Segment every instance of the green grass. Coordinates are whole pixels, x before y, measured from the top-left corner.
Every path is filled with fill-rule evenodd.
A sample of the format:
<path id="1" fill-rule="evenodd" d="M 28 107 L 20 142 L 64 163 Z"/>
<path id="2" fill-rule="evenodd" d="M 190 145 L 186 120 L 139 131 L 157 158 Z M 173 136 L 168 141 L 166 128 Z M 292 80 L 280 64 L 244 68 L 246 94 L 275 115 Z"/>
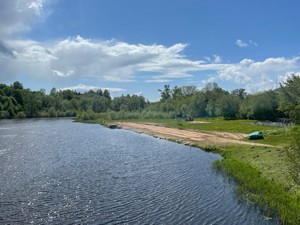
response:
<path id="1" fill-rule="evenodd" d="M 289 167 L 289 163 L 284 148 L 263 147 L 257 146 L 231 145 L 233 146 L 224 146 L 223 150 L 220 154 L 225 158 L 233 159 L 243 163 L 245 163 L 259 170 L 261 174 L 265 179 L 273 182 L 283 187 L 287 191 L 294 194 L 299 193 L 300 195 L 300 188 L 297 184 L 293 179 L 290 173 Z"/>
<path id="2" fill-rule="evenodd" d="M 216 161 L 214 165 L 216 169 L 220 170 L 235 180 L 238 184 L 238 192 L 240 196 L 244 197 L 248 200 L 260 205 L 266 212 L 268 217 L 273 217 L 278 215 L 280 220 L 281 224 L 294 225 L 300 225 L 300 195 L 294 195 L 285 191 L 283 187 L 275 183 L 268 180 L 261 176 L 261 172 L 257 169 L 245 163 L 232 159 L 224 159 L 220 161 Z"/>
<path id="3" fill-rule="evenodd" d="M 241 133 L 248 134 L 255 131 L 262 131 L 264 135 L 264 139 L 258 140 L 252 140 L 248 142 L 267 144 L 282 147 L 286 146 L 292 139 L 290 132 L 290 128 L 286 128 L 270 126 L 265 126 L 255 125 L 256 120 L 224 120 L 220 118 L 215 118 L 211 119 L 198 119 L 194 121 L 198 121 L 203 122 L 208 122 L 206 123 L 196 123 L 186 122 L 182 119 L 178 121 L 174 119 L 149 119 L 147 120 L 143 119 L 139 119 L 127 120 L 125 121 L 138 122 L 142 122 L 157 123 L 161 124 L 165 126 L 183 129 L 191 129 L 201 131 L 220 131 L 236 133 Z M 244 141 L 248 141 L 246 137 Z"/>

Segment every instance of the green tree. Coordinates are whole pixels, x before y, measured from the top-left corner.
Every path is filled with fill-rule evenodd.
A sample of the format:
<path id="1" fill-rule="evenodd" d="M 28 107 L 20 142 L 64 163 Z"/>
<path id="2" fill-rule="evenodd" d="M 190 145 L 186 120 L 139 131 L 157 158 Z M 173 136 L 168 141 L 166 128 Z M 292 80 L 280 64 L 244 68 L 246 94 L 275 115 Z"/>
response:
<path id="1" fill-rule="evenodd" d="M 247 94 L 246 90 L 242 88 L 238 89 L 236 89 L 231 92 L 231 93 L 233 96 L 237 96 L 238 97 L 242 100 L 246 98 Z"/>
<path id="2" fill-rule="evenodd" d="M 93 100 L 92 106 L 92 110 L 97 113 L 104 112 L 106 112 L 108 108 L 108 99 L 102 96 L 98 95 L 96 95 Z"/>
<path id="3" fill-rule="evenodd" d="M 16 90 L 13 90 L 12 96 L 15 98 L 19 105 L 20 104 L 22 107 L 24 104 L 24 100 L 23 91 L 19 89 L 14 89 Z"/>
<path id="4" fill-rule="evenodd" d="M 37 92 L 31 92 L 27 94 L 25 102 L 24 108 L 26 112 L 27 117 L 33 118 L 38 116 L 39 108 L 40 110 L 41 101 L 36 93 Z"/>
<path id="5" fill-rule="evenodd" d="M 216 114 L 225 118 L 223 119 L 236 119 L 238 116 L 240 103 L 240 99 L 238 96 L 232 95 L 223 95 L 217 100 L 216 107 Z"/>
<path id="6" fill-rule="evenodd" d="M 217 109 L 217 105 L 218 99 L 222 98 L 222 96 L 226 95 L 230 94 L 229 93 L 221 88 L 215 83 L 209 83 L 204 87 L 203 92 L 205 93 L 205 97 L 207 101 L 206 110 L 207 113 L 210 117 L 221 116 L 221 110 L 219 110 Z"/>
<path id="7" fill-rule="evenodd" d="M 276 91 L 270 90 L 265 92 L 259 93 L 252 95 L 247 96 L 242 102 L 241 104 L 240 111 L 242 118 L 254 119 L 259 120 L 270 120 L 275 121 L 278 116 L 278 97 Z"/>
<path id="8" fill-rule="evenodd" d="M 240 107 L 239 114 L 242 119 L 253 119 L 253 115 L 252 102 L 252 97 L 250 96 L 248 96 L 240 103 Z"/>
<path id="9" fill-rule="evenodd" d="M 79 107 L 81 111 L 87 111 L 87 110 L 89 106 L 89 101 L 87 99 L 83 98 L 82 98 L 79 103 Z"/>
<path id="10" fill-rule="evenodd" d="M 12 86 L 13 86 L 14 89 L 23 89 L 23 87 L 22 83 L 21 83 L 17 81 L 15 82 L 14 82 Z"/>
<path id="11" fill-rule="evenodd" d="M 300 124 L 300 77 L 294 74 L 290 77 L 282 84 L 280 84 L 279 95 L 279 110 L 283 112 L 287 116 L 296 124 Z"/>
<path id="12" fill-rule="evenodd" d="M 57 89 L 54 87 L 53 87 L 50 92 L 50 95 L 55 95 L 57 93 Z"/>
<path id="13" fill-rule="evenodd" d="M 188 86 L 184 86 L 180 88 L 181 90 L 182 95 L 185 97 L 189 96 L 193 96 L 197 91 L 197 87 L 192 85 Z"/>
<path id="14" fill-rule="evenodd" d="M 52 108 L 51 106 L 48 110 L 48 113 L 50 117 L 57 117 L 57 113 L 55 109 L 56 108 L 52 106 Z"/>
<path id="15" fill-rule="evenodd" d="M 174 99 L 178 99 L 183 97 L 182 89 L 177 87 L 178 86 L 175 86 L 172 91 L 172 98 Z"/>
<path id="16" fill-rule="evenodd" d="M 164 101 L 170 98 L 171 98 L 171 92 L 170 85 L 164 85 L 164 90 L 159 90 L 161 89 L 157 90 L 160 92 L 161 97 L 161 101 Z"/>
<path id="17" fill-rule="evenodd" d="M 191 114 L 196 116 L 197 117 L 206 117 L 207 115 L 206 109 L 208 101 L 204 92 L 196 92 L 192 97 L 191 103 L 189 105 L 189 110 L 191 113 Z"/>
<path id="18" fill-rule="evenodd" d="M 73 96 L 73 92 L 70 90 L 64 90 L 60 93 L 62 94 L 62 98 L 68 100 L 68 101 L 72 100 Z"/>
<path id="19" fill-rule="evenodd" d="M 103 95 L 103 96 L 109 100 L 111 100 L 110 92 L 108 90 L 104 90 Z"/>

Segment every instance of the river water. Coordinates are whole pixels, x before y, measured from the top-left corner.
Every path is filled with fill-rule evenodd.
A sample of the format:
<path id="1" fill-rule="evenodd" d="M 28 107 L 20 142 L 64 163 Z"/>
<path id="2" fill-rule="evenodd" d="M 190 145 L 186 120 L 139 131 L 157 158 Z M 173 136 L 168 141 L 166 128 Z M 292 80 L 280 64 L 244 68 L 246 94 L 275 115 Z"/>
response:
<path id="1" fill-rule="evenodd" d="M 278 224 L 273 221 L 265 221 L 263 216 L 258 209 L 248 206 L 246 202 L 239 201 L 235 195 L 233 185 L 222 175 L 214 172 L 212 165 L 213 161 L 219 159 L 218 155 L 205 152 L 197 149 L 124 130 L 111 130 L 98 125 L 75 123 L 68 119 L 47 119 L 29 120 L 0 120 L 0 224 L 202 224 L 256 224 Z"/>

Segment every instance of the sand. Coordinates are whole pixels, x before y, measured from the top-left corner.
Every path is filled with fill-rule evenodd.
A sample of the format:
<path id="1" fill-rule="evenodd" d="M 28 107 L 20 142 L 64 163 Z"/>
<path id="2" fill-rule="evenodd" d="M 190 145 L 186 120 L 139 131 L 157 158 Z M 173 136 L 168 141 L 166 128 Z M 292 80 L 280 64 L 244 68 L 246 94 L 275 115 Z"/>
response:
<path id="1" fill-rule="evenodd" d="M 166 127 L 159 124 L 149 123 L 122 122 L 116 123 L 118 127 L 140 133 L 144 133 L 150 135 L 161 138 L 175 140 L 182 143 L 197 144 L 205 146 L 210 145 L 217 145 L 238 144 L 254 146 L 265 146 L 272 147 L 274 146 L 264 144 L 249 142 L 242 140 L 247 136 L 246 134 L 215 131 L 206 131 L 186 130 L 174 128 Z"/>

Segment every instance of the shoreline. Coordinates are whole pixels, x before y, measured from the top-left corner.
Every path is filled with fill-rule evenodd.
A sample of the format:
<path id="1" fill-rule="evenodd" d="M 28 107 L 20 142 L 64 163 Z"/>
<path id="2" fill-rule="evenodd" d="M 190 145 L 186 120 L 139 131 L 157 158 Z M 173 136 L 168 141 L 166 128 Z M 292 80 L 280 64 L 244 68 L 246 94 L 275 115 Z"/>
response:
<path id="1" fill-rule="evenodd" d="M 118 128 L 144 134 L 182 144 L 198 148 L 205 151 L 219 154 L 223 158 L 214 162 L 215 169 L 234 181 L 236 185 L 238 197 L 262 208 L 264 212 L 263 214 L 267 220 L 278 219 L 281 224 L 287 224 L 296 225 L 300 224 L 300 185 L 293 180 L 289 168 L 289 163 L 286 158 L 286 149 L 291 137 L 291 131 L 282 128 L 264 127 L 263 131 L 267 134 L 265 140 L 257 142 L 245 140 L 246 134 L 237 132 L 250 132 L 254 129 L 260 130 L 261 127 L 250 125 L 241 121 L 205 120 L 204 123 L 201 121 L 191 126 L 192 123 L 175 123 L 168 120 L 136 121 L 117 121 L 98 119 L 99 120 L 81 121 L 77 122 L 95 123 L 112 129 Z"/>
<path id="2" fill-rule="evenodd" d="M 276 173 L 274 173 L 274 161 L 270 160 L 266 163 L 266 159 L 270 156 L 282 163 L 282 159 L 283 149 L 278 146 L 258 143 L 248 142 L 243 139 L 247 136 L 241 133 L 214 131 L 207 131 L 187 129 L 173 128 L 161 124 L 144 122 L 115 122 L 114 124 L 119 128 L 149 135 L 159 138 L 195 147 L 208 152 L 213 152 L 221 155 L 223 159 L 215 161 L 214 167 L 225 175 L 236 182 L 238 196 L 243 198 L 265 209 L 264 215 L 269 221 L 277 217 L 282 224 L 299 224 L 300 220 L 300 215 L 296 212 L 300 212 L 300 194 L 299 187 L 294 190 L 290 187 L 291 183 L 287 184 L 280 178 L 289 176 L 289 172 L 282 170 L 282 165 L 277 164 Z M 284 164 L 283 168 L 287 167 Z"/>
<path id="3" fill-rule="evenodd" d="M 189 129 L 182 129 L 167 127 L 160 124 L 151 123 L 135 122 L 116 122 L 115 125 L 119 128 L 145 134 L 163 139 L 174 141 L 178 143 L 182 143 L 188 145 L 197 146 L 201 148 L 209 146 L 216 146 L 239 145 L 243 145 L 265 147 L 276 147 L 274 146 L 265 144 L 246 142 L 248 141 L 242 140 L 248 135 L 241 133 L 236 133 L 216 131 L 197 131 Z"/>

